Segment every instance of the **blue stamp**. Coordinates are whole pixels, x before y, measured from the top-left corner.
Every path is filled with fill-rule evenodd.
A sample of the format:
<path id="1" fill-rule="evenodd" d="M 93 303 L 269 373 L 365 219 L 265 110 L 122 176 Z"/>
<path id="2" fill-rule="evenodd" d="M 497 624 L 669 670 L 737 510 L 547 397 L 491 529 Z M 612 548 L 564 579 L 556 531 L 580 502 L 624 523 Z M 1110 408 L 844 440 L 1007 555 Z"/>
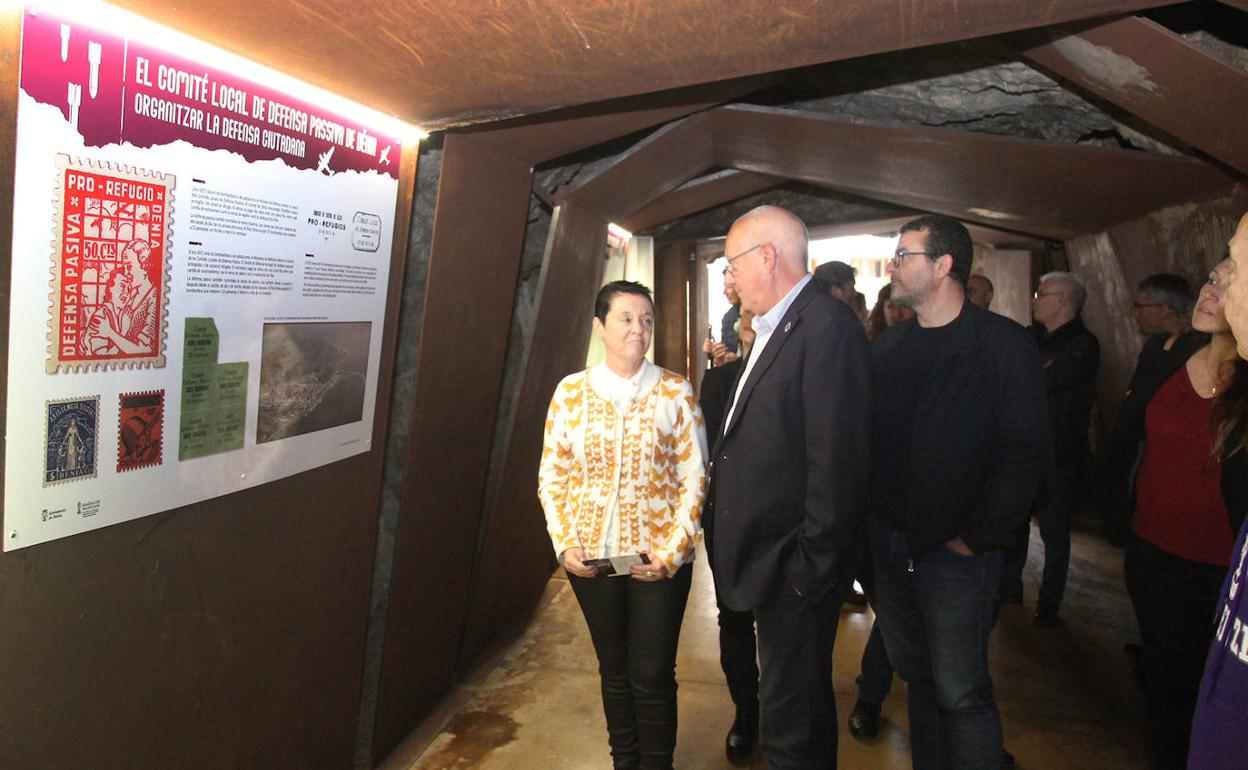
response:
<path id="1" fill-rule="evenodd" d="M 51 401 L 46 402 L 45 427 L 45 459 L 43 485 L 47 486 L 87 478 L 94 478 L 97 473 L 97 452 L 99 396 Z"/>

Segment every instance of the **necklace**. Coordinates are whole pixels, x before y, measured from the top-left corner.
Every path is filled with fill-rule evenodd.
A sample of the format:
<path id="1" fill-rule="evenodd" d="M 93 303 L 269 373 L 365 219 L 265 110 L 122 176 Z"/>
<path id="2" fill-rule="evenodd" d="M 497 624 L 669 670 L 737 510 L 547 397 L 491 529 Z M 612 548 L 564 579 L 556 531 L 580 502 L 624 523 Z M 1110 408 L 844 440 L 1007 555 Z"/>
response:
<path id="1" fill-rule="evenodd" d="M 1212 358 L 1212 351 L 1206 348 L 1205 367 L 1210 379 L 1210 398 L 1216 397 L 1219 391 L 1219 379 L 1216 368 L 1210 365 L 1210 361 Z"/>

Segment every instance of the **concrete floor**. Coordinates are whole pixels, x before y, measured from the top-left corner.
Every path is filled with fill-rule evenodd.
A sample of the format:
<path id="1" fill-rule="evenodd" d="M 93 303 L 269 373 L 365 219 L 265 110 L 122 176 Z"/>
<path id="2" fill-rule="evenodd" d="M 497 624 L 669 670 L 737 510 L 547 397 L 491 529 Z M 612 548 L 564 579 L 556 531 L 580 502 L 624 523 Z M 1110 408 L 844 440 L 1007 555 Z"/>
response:
<path id="1" fill-rule="evenodd" d="M 1122 644 L 1137 637 L 1122 578 L 1120 553 L 1092 534 L 1075 532 L 1070 580 L 1060 628 L 1036 628 L 1030 623 L 1043 547 L 1033 526 L 1025 605 L 1006 605 L 992 639 L 991 662 L 1009 750 L 1017 757 L 1019 770 L 1126 770 L 1145 767 L 1142 696 Z M 591 768 L 610 768 L 594 653 L 580 611 L 562 573 L 551 579 L 542 608 L 522 638 L 483 665 L 381 766 L 380 770 Z M 703 553 L 697 563 L 678 653 L 679 733 L 674 766 L 683 770 L 727 767 L 722 742 L 734 714 L 718 661 L 716 612 L 711 579 Z M 834 680 L 840 725 L 840 767 L 885 770 L 910 768 L 904 688 L 898 680 L 884 707 L 884 728 L 878 738 L 867 743 L 852 738 L 843 724 L 854 704 L 859 661 L 872 618 L 870 611 L 847 606 L 842 612 L 834 659 Z M 766 767 L 759 759 L 751 767 Z"/>

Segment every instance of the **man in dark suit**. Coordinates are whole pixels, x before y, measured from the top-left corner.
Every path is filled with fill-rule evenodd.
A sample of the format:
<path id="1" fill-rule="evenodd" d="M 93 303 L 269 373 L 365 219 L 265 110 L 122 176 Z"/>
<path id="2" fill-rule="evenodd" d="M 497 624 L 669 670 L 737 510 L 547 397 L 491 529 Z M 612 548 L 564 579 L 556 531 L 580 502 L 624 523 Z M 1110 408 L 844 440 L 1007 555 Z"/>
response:
<path id="1" fill-rule="evenodd" d="M 753 610 L 757 626 L 760 664 L 761 749 L 771 768 L 835 768 L 837 728 L 830 670 L 839 606 L 852 581 L 865 506 L 871 406 L 870 365 L 866 337 L 851 309 L 822 291 L 807 271 L 807 235 L 804 223 L 783 209 L 764 205 L 736 220 L 725 241 L 729 269 L 724 280 L 734 286 L 745 310 L 753 311 L 756 340 L 729 403 L 723 431 L 713 451 L 710 523 L 718 600 L 734 610 Z"/>

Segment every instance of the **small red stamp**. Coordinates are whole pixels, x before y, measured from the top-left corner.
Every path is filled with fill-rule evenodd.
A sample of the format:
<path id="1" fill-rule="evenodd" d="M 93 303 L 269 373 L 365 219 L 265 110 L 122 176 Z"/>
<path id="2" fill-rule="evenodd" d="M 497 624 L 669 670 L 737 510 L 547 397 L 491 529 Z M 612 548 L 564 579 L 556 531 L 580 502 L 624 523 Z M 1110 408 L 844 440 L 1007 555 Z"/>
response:
<path id="1" fill-rule="evenodd" d="M 161 390 L 120 394 L 119 401 L 117 467 L 117 473 L 163 464 L 163 443 L 162 439 L 165 397 L 165 390 Z"/>
<path id="2" fill-rule="evenodd" d="M 74 159 L 62 154 L 57 156 L 58 196 L 54 251 L 52 257 L 47 372 L 165 366 L 165 330 L 168 293 L 168 229 L 175 176 Z"/>

